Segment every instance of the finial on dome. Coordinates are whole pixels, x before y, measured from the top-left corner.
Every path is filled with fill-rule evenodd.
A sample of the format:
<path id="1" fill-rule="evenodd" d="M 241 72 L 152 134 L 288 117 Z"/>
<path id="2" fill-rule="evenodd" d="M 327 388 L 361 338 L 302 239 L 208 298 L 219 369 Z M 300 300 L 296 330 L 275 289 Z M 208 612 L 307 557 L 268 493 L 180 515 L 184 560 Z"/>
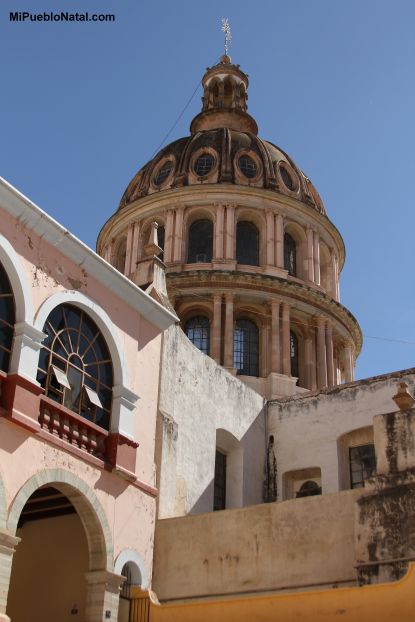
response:
<path id="1" fill-rule="evenodd" d="M 223 33 L 224 31 L 224 47 L 225 55 L 221 58 L 221 63 L 224 63 L 224 58 L 229 59 L 229 60 L 225 61 L 225 63 L 230 63 L 231 58 L 228 55 L 228 47 L 232 37 L 230 26 L 228 18 L 223 18 L 222 16 L 221 21 L 222 24 L 221 29 Z"/>

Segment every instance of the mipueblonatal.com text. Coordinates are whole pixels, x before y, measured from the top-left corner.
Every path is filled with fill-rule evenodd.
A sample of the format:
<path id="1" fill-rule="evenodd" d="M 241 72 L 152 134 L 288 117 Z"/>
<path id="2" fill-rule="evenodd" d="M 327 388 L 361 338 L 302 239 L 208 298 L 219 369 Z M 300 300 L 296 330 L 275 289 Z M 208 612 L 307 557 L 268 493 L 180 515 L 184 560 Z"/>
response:
<path id="1" fill-rule="evenodd" d="M 52 12 L 32 13 L 23 11 L 9 12 L 9 21 L 14 22 L 93 22 L 115 22 L 115 14 L 98 14 L 86 12 L 82 13 L 72 13 L 64 11 L 58 12 Z"/>

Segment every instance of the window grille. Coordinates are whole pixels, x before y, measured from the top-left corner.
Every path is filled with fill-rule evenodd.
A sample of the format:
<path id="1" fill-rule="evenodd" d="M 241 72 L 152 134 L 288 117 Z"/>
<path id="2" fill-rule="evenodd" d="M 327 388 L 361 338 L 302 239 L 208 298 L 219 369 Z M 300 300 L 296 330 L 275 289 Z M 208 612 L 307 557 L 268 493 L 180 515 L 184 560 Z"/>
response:
<path id="1" fill-rule="evenodd" d="M 9 279 L 2 265 L 0 263 L 0 369 L 6 373 L 8 370 L 13 340 L 15 319 L 15 305 L 14 298 Z"/>
<path id="2" fill-rule="evenodd" d="M 355 447 L 349 447 L 349 454 L 351 489 L 364 487 L 366 480 L 374 475 L 376 468 L 376 460 L 374 444 L 368 444 Z"/>
<path id="3" fill-rule="evenodd" d="M 198 316 L 190 319 L 185 326 L 185 333 L 192 343 L 202 352 L 208 355 L 210 347 L 210 325 L 208 317 Z"/>
<path id="4" fill-rule="evenodd" d="M 208 153 L 205 153 L 198 157 L 196 161 L 194 169 L 196 174 L 200 177 L 205 176 L 212 170 L 214 163 L 214 159 L 212 155 Z"/>
<path id="5" fill-rule="evenodd" d="M 257 227 L 252 223 L 248 221 L 239 221 L 237 224 L 236 233 L 237 237 L 236 244 L 236 259 L 238 263 L 249 265 L 259 265 L 259 233 Z"/>
<path id="6" fill-rule="evenodd" d="M 166 179 L 167 179 L 171 172 L 173 168 L 173 163 L 171 160 L 167 160 L 158 170 L 154 178 L 154 184 L 157 186 L 161 186 Z"/>
<path id="7" fill-rule="evenodd" d="M 57 306 L 51 313 L 42 329 L 47 335 L 40 353 L 37 380 L 45 390 L 47 396 L 103 428 L 109 429 L 112 398 L 113 372 L 111 358 L 103 336 L 94 322 L 80 309 L 68 304 Z"/>
<path id="8" fill-rule="evenodd" d="M 295 187 L 294 182 L 292 177 L 288 171 L 284 166 L 280 166 L 280 170 L 281 176 L 282 179 L 284 184 L 289 190 L 294 191 Z"/>
<path id="9" fill-rule="evenodd" d="M 259 376 L 259 364 L 258 329 L 255 323 L 247 319 L 237 319 L 234 331 L 234 365 L 239 375 L 255 376 Z"/>
<path id="10" fill-rule="evenodd" d="M 293 331 L 290 331 L 290 348 L 291 370 L 291 375 L 298 378 L 299 376 L 299 354 L 298 339 L 296 335 Z"/>
<path id="11" fill-rule="evenodd" d="M 321 495 L 321 488 L 317 482 L 309 480 L 302 484 L 299 490 L 296 494 L 296 498 L 299 498 L 312 496 Z"/>
<path id="12" fill-rule="evenodd" d="M 204 262 L 212 262 L 213 244 L 213 225 L 212 221 L 205 219 L 202 220 L 198 220 L 192 223 L 189 229 L 188 244 L 188 263 L 200 263 L 200 258 L 198 261 L 198 256 L 204 256 Z"/>
<path id="13" fill-rule="evenodd" d="M 226 509 L 226 486 L 227 464 L 227 455 L 217 450 L 216 449 L 215 465 L 214 488 L 214 503 L 213 510 L 216 511 Z"/>
<path id="14" fill-rule="evenodd" d="M 252 179 L 256 177 L 258 169 L 256 162 L 248 155 L 244 155 L 239 158 L 238 164 L 240 169 L 244 176 L 248 178 L 248 179 Z"/>
<path id="15" fill-rule="evenodd" d="M 287 270 L 289 275 L 293 276 L 297 276 L 296 257 L 296 245 L 295 241 L 290 234 L 286 233 L 284 235 L 284 266 L 285 270 Z"/>

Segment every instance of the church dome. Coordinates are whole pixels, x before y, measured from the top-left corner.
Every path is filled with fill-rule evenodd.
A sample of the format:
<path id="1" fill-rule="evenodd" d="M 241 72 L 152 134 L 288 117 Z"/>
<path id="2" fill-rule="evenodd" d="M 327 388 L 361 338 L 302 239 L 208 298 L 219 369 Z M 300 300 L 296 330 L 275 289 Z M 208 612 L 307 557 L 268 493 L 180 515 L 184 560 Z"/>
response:
<path id="1" fill-rule="evenodd" d="M 202 82 L 204 90 L 202 111 L 192 120 L 190 127 L 191 135 L 180 139 L 165 147 L 137 173 L 126 189 L 120 203 L 119 210 L 141 198 L 157 192 L 184 186 L 208 184 L 233 184 L 267 189 L 304 202 L 322 214 L 326 214 L 322 200 L 310 180 L 281 148 L 257 136 L 258 130 L 256 122 L 247 112 L 247 97 L 248 77 L 240 70 L 239 65 L 233 65 L 229 57 L 224 56 L 219 64 L 207 70 Z"/>

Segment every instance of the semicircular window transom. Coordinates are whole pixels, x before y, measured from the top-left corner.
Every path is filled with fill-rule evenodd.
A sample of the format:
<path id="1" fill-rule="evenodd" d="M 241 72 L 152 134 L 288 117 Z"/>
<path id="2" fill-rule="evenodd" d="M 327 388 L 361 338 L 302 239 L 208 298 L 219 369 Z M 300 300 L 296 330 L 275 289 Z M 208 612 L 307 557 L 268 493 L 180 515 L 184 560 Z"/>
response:
<path id="1" fill-rule="evenodd" d="M 14 333 L 15 315 L 15 303 L 13 294 L 9 279 L 2 265 L 0 263 L 0 369 L 5 372 L 8 372 Z"/>
<path id="2" fill-rule="evenodd" d="M 209 319 L 204 316 L 196 316 L 187 321 L 185 327 L 185 334 L 194 345 L 202 352 L 208 355 L 210 347 L 210 326 Z"/>
<path id="3" fill-rule="evenodd" d="M 167 160 L 157 171 L 154 178 L 154 183 L 156 186 L 160 186 L 164 183 L 171 173 L 173 169 L 173 164 L 172 160 Z"/>
<path id="4" fill-rule="evenodd" d="M 213 168 L 214 164 L 214 157 L 209 153 L 204 153 L 198 157 L 195 163 L 194 168 L 196 175 L 200 177 L 208 175 Z"/>
<path id="5" fill-rule="evenodd" d="M 238 164 L 240 169 L 244 176 L 248 178 L 248 179 L 252 179 L 256 177 L 258 170 L 257 164 L 253 158 L 247 155 L 242 155 L 239 159 Z"/>
<path id="6" fill-rule="evenodd" d="M 40 353 L 37 380 L 45 390 L 45 394 L 50 398 L 105 429 L 109 429 L 112 399 L 113 377 L 113 369 L 109 351 L 103 336 L 96 324 L 83 310 L 69 304 L 64 304 L 55 308 L 49 315 L 43 328 L 47 336 Z"/>

